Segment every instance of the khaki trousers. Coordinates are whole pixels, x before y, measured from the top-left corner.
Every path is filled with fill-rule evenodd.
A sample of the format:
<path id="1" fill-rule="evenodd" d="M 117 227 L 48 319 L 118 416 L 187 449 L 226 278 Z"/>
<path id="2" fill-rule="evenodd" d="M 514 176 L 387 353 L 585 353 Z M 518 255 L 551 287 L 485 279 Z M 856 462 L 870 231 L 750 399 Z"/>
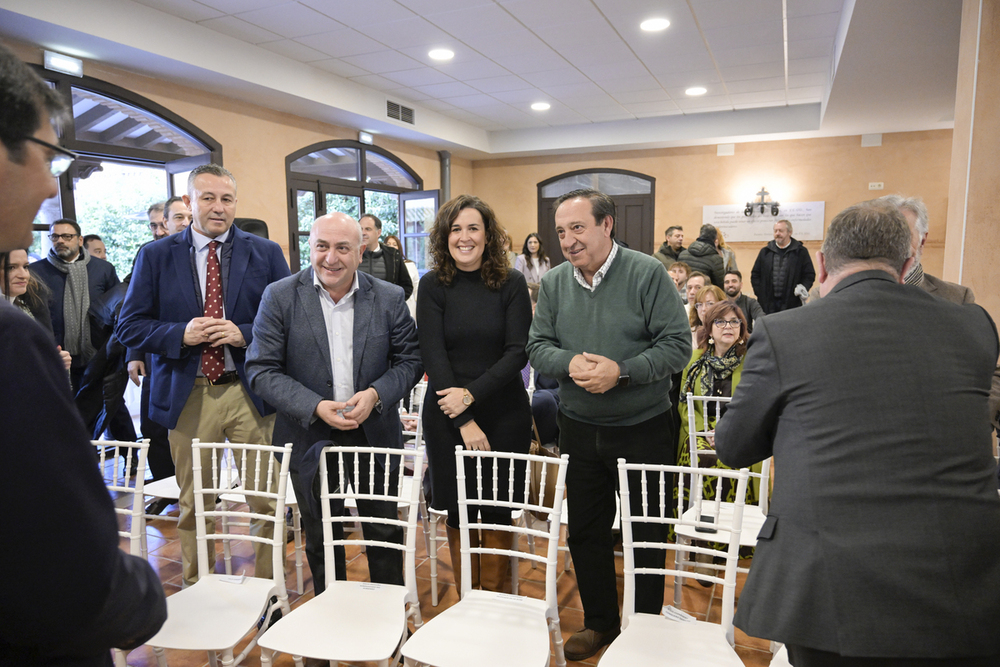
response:
<path id="1" fill-rule="evenodd" d="M 176 469 L 176 479 L 180 489 L 178 534 L 180 538 L 184 586 L 190 586 L 198 580 L 198 568 L 191 441 L 196 437 L 203 442 L 225 442 L 271 445 L 274 416 L 260 417 L 247 392 L 240 381 L 214 387 L 203 378 L 198 377 L 181 413 L 175 428 L 169 431 L 170 448 Z M 254 577 L 271 578 L 273 573 L 272 548 L 268 545 L 254 542 L 255 562 Z M 272 499 L 247 498 L 252 512 L 274 516 L 276 505 Z M 251 535 L 273 538 L 273 523 L 262 519 L 253 519 L 250 529 Z M 202 452 L 202 479 L 205 486 L 211 485 L 211 452 Z M 209 567 L 214 568 L 215 555 L 214 544 L 209 542 Z M 247 460 L 248 471 L 255 465 L 257 452 L 251 452 Z M 277 489 L 277 465 L 269 488 Z M 241 480 L 250 488 L 255 488 L 253 479 Z M 208 519 L 208 533 L 214 530 L 214 519 Z"/>

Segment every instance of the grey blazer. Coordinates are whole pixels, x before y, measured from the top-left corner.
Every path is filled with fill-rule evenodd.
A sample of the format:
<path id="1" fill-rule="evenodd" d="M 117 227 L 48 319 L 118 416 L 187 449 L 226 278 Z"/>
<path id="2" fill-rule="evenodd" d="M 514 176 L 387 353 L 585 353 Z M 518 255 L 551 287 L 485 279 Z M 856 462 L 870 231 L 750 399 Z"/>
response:
<path id="1" fill-rule="evenodd" d="M 883 271 L 865 271 L 846 277 L 824 298 L 806 308 L 769 315 L 759 321 L 750 342 L 741 383 L 715 434 L 718 456 L 728 466 L 743 467 L 774 454 L 776 480 L 768 515 L 737 610 L 736 625 L 750 635 L 852 656 L 944 658 L 998 655 L 1000 648 L 1000 511 L 987 415 L 987 397 L 998 348 L 997 329 L 982 307 L 948 303 L 912 286 L 898 285 Z"/>
<path id="2" fill-rule="evenodd" d="M 273 443 L 294 443 L 290 468 L 295 473 L 312 443 L 331 438 L 331 428 L 321 420 L 314 418 L 314 411 L 320 400 L 333 400 L 333 377 L 326 326 L 318 294 L 313 283 L 313 269 L 309 268 L 273 284 L 265 290 L 253 328 L 253 341 L 247 351 L 246 368 L 251 388 L 278 411 L 274 428 Z M 380 414 L 374 410 L 362 426 L 370 446 L 402 447 L 402 432 L 396 405 L 412 388 L 423 374 L 415 326 L 406 305 L 402 288 L 358 272 L 359 289 L 355 295 L 353 355 L 354 385 L 356 392 L 374 386 L 384 406 Z"/>

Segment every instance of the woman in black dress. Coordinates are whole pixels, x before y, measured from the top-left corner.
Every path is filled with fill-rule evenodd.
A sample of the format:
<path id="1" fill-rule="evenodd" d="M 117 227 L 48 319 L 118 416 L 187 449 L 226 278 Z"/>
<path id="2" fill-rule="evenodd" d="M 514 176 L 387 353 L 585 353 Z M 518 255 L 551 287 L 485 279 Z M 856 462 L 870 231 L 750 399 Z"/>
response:
<path id="1" fill-rule="evenodd" d="M 454 447 L 462 444 L 468 449 L 527 453 L 530 445 L 531 412 L 520 372 L 528 362 L 525 350 L 531 318 L 531 305 L 524 277 L 509 266 L 504 245 L 507 235 L 499 225 L 491 208 L 477 197 L 462 194 L 441 206 L 429 238 L 434 268 L 421 279 L 418 292 L 417 319 L 421 353 L 429 381 L 422 411 L 434 508 L 448 511 L 447 532 L 456 585 L 460 576 L 459 522 Z M 475 557 L 469 575 L 473 587 L 500 591 L 510 565 L 506 557 L 483 555 L 481 559 L 481 577 Z M 505 531 L 484 531 L 480 538 L 484 547 L 509 548 L 513 534 Z M 510 524 L 509 511 L 481 507 L 484 523 Z M 475 478 L 472 466 L 466 471 L 471 484 Z"/>

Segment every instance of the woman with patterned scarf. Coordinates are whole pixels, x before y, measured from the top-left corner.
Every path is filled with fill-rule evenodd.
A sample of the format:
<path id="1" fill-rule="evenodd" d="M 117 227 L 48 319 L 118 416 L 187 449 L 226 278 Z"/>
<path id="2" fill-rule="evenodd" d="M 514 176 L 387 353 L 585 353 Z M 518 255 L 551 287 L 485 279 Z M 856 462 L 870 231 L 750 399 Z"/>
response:
<path id="1" fill-rule="evenodd" d="M 700 312 L 702 324 L 695 333 L 697 343 L 690 362 L 681 375 L 681 393 L 678 407 L 681 421 L 678 446 L 677 465 L 691 466 L 686 395 L 732 397 L 740 380 L 747 347 L 747 322 L 740 308 L 733 301 L 723 300 Z M 728 468 L 716 460 L 714 453 L 706 453 L 699 456 L 698 467 Z M 702 402 L 696 402 L 694 419 L 696 431 L 706 430 Z M 735 501 L 735 485 L 724 484 L 722 500 L 728 502 Z M 698 450 L 714 450 L 713 438 L 699 437 Z M 751 484 L 748 490 L 746 503 L 756 503 L 757 485 Z M 713 487 L 706 487 L 702 498 L 713 499 L 716 491 Z M 709 429 L 714 428 L 716 418 L 714 408 L 710 408 Z"/>

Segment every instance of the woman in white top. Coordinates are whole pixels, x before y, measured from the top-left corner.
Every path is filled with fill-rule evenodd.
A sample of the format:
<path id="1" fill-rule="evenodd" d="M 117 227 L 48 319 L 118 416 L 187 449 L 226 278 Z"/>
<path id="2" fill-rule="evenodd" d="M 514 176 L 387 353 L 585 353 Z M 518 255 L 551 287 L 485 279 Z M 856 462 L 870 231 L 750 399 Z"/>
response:
<path id="1" fill-rule="evenodd" d="M 544 251 L 541 240 L 537 233 L 532 233 L 527 236 L 523 246 L 522 253 L 517 256 L 514 268 L 523 274 L 528 284 L 539 284 L 545 273 L 551 268 L 549 260 Z"/>
<path id="2" fill-rule="evenodd" d="M 384 239 L 384 244 L 394 248 L 399 251 L 412 282 L 413 286 L 413 291 L 410 297 L 406 302 L 411 315 L 416 320 L 416 309 L 417 291 L 420 278 L 416 264 L 412 261 L 406 258 L 400 241 L 396 235 L 389 235 Z"/>

